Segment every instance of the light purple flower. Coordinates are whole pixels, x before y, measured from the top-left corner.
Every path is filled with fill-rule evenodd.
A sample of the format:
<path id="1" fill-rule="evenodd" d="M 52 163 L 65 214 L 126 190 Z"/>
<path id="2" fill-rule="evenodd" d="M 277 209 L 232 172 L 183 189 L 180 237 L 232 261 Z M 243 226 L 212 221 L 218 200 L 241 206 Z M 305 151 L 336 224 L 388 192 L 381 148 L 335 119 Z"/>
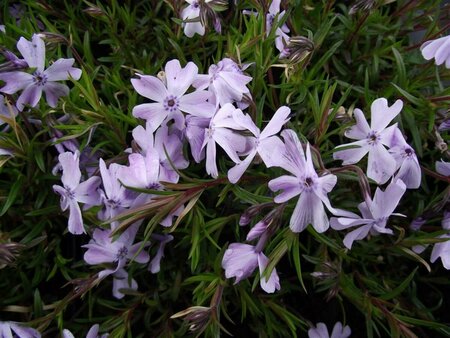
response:
<path id="1" fill-rule="evenodd" d="M 103 189 L 99 189 L 100 197 L 102 203 L 105 207 L 98 214 L 100 220 L 108 220 L 114 218 L 131 205 L 132 201 L 131 197 L 133 197 L 131 192 L 130 192 L 122 185 L 118 179 L 118 175 L 121 165 L 114 163 L 112 163 L 107 170 L 104 160 L 100 159 L 99 165 L 101 177 L 102 177 Z M 112 227 L 114 228 L 116 224 Z"/>
<path id="2" fill-rule="evenodd" d="M 442 263 L 445 269 L 450 270 L 450 234 L 449 233 L 441 235 L 438 238 L 448 239 L 446 241 L 435 244 L 431 253 L 430 262 L 433 263 L 439 258 L 441 258 Z M 450 230 L 450 211 L 445 210 L 442 222 L 443 229 Z"/>
<path id="3" fill-rule="evenodd" d="M 220 145 L 227 154 L 235 163 L 239 163 L 240 160 L 237 154 L 239 152 L 243 152 L 246 147 L 246 141 L 245 137 L 234 132 L 236 130 L 243 130 L 244 128 L 237 124 L 233 118 L 233 112 L 237 109 L 231 104 L 227 104 L 219 110 L 217 112 L 211 120 L 208 128 L 204 132 L 205 134 L 202 148 L 206 148 L 206 172 L 216 179 L 218 176 L 218 171 L 216 161 L 216 143 Z"/>
<path id="4" fill-rule="evenodd" d="M 444 63 L 446 68 L 450 68 L 450 35 L 443 37 L 425 42 L 420 48 L 423 57 L 427 60 L 435 59 L 435 64 L 440 65 Z"/>
<path id="5" fill-rule="evenodd" d="M 396 161 L 384 146 L 389 146 L 392 136 L 397 127 L 396 124 L 386 128 L 389 124 L 400 112 L 403 106 L 403 101 L 397 100 L 390 108 L 385 97 L 374 100 L 371 106 L 371 126 L 369 126 L 363 112 L 355 108 L 354 113 L 357 124 L 346 131 L 344 136 L 358 141 L 336 147 L 333 158 L 343 160 L 343 164 L 353 164 L 359 162 L 368 152 L 369 156 L 368 159 L 367 176 L 375 181 L 379 184 L 385 183 L 394 173 L 396 169 Z M 339 150 L 341 147 L 357 146 L 357 148 L 343 150 Z"/>
<path id="6" fill-rule="evenodd" d="M 149 256 L 147 252 L 142 249 L 142 242 L 133 244 L 138 227 L 138 224 L 134 224 L 126 230 L 115 241 L 111 236 L 112 230 L 106 229 L 94 229 L 93 238 L 88 244 L 81 246 L 88 249 L 84 255 L 84 259 L 88 264 L 93 265 L 108 263 L 113 263 L 117 265 L 114 270 L 108 270 L 112 273 L 117 271 L 125 266 L 128 261 L 133 259 L 136 262 L 143 264 L 147 263 L 149 260 Z M 105 277 L 108 273 L 101 276 L 101 277 Z M 139 254 L 136 253 L 140 250 Z"/>
<path id="7" fill-rule="evenodd" d="M 290 229 L 294 232 L 300 232 L 304 230 L 308 224 L 312 224 L 316 231 L 321 233 L 327 230 L 329 226 L 329 222 L 328 217 L 324 209 L 324 204 L 330 212 L 337 213 L 336 209 L 332 208 L 327 195 L 335 186 L 337 179 L 335 175 L 329 174 L 319 177 L 314 169 L 309 143 L 307 146 L 306 157 L 301 144 L 296 133 L 292 130 L 284 130 L 281 134 L 285 141 L 286 150 L 284 162 L 279 165 L 296 176 L 285 175 L 269 181 L 269 188 L 273 191 L 283 190 L 282 192 L 273 199 L 277 203 L 283 203 L 300 194 L 300 196 L 297 203 L 290 220 Z"/>
<path id="8" fill-rule="evenodd" d="M 161 260 L 164 256 L 164 251 L 165 245 L 174 239 L 175 238 L 171 235 L 165 234 L 166 235 L 161 235 L 153 234 L 151 239 L 155 239 L 160 242 L 159 243 L 158 249 L 156 254 L 152 259 L 150 262 L 149 266 L 149 270 L 153 273 L 158 273 L 160 270 L 160 266 Z"/>
<path id="9" fill-rule="evenodd" d="M 202 36 L 205 34 L 205 28 L 200 20 L 200 5 L 198 0 L 185 0 L 190 4 L 182 10 L 181 16 L 184 21 L 189 20 L 195 19 L 199 21 L 187 22 L 183 22 L 184 33 L 187 37 L 192 38 L 196 33 Z M 205 2 L 209 2 L 212 0 L 205 0 Z"/>
<path id="10" fill-rule="evenodd" d="M 186 116 L 186 124 L 185 135 L 190 145 L 192 155 L 196 163 L 200 163 L 205 157 L 205 151 L 203 147 L 202 148 L 205 138 L 205 131 L 209 126 L 211 118 L 204 118 L 193 116 Z"/>
<path id="11" fill-rule="evenodd" d="M 397 127 L 394 132 L 394 135 L 391 140 L 389 152 L 394 158 L 396 162 L 396 167 L 398 170 L 394 177 L 396 179 L 401 179 L 405 184 L 408 189 L 416 189 L 420 186 L 421 180 L 421 169 L 417 157 L 413 148 L 407 144 L 400 130 Z"/>
<path id="12" fill-rule="evenodd" d="M 440 174 L 444 176 L 450 176 L 450 162 L 446 162 L 442 160 L 441 161 L 437 161 L 435 164 L 436 168 L 436 171 Z"/>
<path id="13" fill-rule="evenodd" d="M 136 127 L 133 131 L 133 138 L 142 150 L 142 154 L 145 156 L 148 151 L 158 154 L 160 167 L 159 174 L 159 180 L 167 182 L 177 183 L 179 178 L 178 173 L 172 168 L 172 164 L 177 169 L 184 169 L 188 167 L 189 163 L 184 157 L 183 152 L 183 145 L 178 135 L 174 132 L 170 133 L 168 126 L 161 126 L 156 132 L 154 138 L 150 124 L 148 121 L 145 129 L 141 126 Z"/>
<path id="14" fill-rule="evenodd" d="M 249 277 L 258 266 L 259 268 L 261 277 L 260 282 L 261 287 L 268 293 L 272 293 L 276 290 L 280 290 L 279 278 L 275 268 L 267 281 L 263 276 L 264 271 L 268 264 L 268 259 L 262 252 L 258 252 L 255 250 L 255 246 L 239 243 L 232 243 L 225 252 L 222 262 L 222 266 L 225 270 L 225 274 L 226 278 L 231 278 L 236 277 L 234 285 L 240 282 L 240 281 Z"/>
<path id="15" fill-rule="evenodd" d="M 450 130 L 450 118 L 448 118 L 443 121 L 442 122 L 438 127 L 438 131 L 441 132 L 442 132 Z"/>
<path id="16" fill-rule="evenodd" d="M 79 153 L 64 152 L 58 156 L 59 162 L 63 173 L 61 179 L 63 186 L 53 185 L 53 190 L 61 196 L 61 208 L 63 212 L 69 208 L 69 214 L 68 229 L 70 233 L 75 234 L 85 233 L 80 207 L 78 202 L 84 203 L 86 208 L 87 207 L 100 204 L 100 198 L 97 189 L 100 183 L 100 178 L 96 176 L 91 177 L 87 180 L 80 183 L 81 177 L 81 172 L 79 168 Z"/>
<path id="17" fill-rule="evenodd" d="M 118 179 L 125 185 L 130 187 L 147 189 L 158 190 L 162 189 L 162 185 L 159 183 L 160 179 L 159 175 L 160 169 L 159 156 L 155 149 L 148 149 L 145 156 L 137 153 L 130 154 L 128 158 L 129 162 L 129 166 L 120 166 L 117 175 Z"/>
<path id="18" fill-rule="evenodd" d="M 40 338 L 41 334 L 36 330 L 35 329 L 23 326 L 19 323 L 13 322 L 8 322 L 0 321 L 0 337 L 3 338 L 11 338 L 16 336 L 19 338 Z"/>
<path id="19" fill-rule="evenodd" d="M 121 291 L 121 289 L 125 289 L 136 290 L 138 289 L 138 285 L 135 279 L 131 278 L 129 282 L 129 277 L 127 272 L 123 269 L 118 269 L 113 275 L 113 292 L 112 290 L 113 296 L 117 299 L 121 299 L 125 296 Z"/>
<path id="20" fill-rule="evenodd" d="M 211 65 L 208 71 L 208 75 L 199 74 L 196 78 L 193 84 L 195 88 L 202 89 L 208 88 L 213 94 L 213 98 L 215 98 L 216 106 L 219 105 L 222 107 L 228 103 L 241 103 L 244 95 L 251 96 L 250 92 L 246 85 L 253 79 L 250 76 L 244 75 L 239 66 L 232 60 L 228 58 L 224 58 L 216 65 Z M 243 109 L 248 105 L 244 103 L 240 108 Z"/>
<path id="21" fill-rule="evenodd" d="M 314 327 L 308 330 L 308 337 L 311 338 L 348 338 L 351 334 L 351 330 L 349 326 L 347 326 L 343 327 L 341 323 L 342 322 L 338 322 L 334 325 L 333 330 L 330 336 L 327 328 L 325 324 L 320 322 L 316 324 L 316 327 Z"/>
<path id="22" fill-rule="evenodd" d="M 92 326 L 86 335 L 86 338 L 105 338 L 109 337 L 109 334 L 107 333 L 100 335 L 98 333 L 99 329 L 99 325 L 97 324 L 96 324 Z M 64 329 L 62 333 L 62 337 L 65 338 L 74 338 L 74 336 L 69 330 L 65 329 Z"/>
<path id="23" fill-rule="evenodd" d="M 184 119 L 183 112 L 196 116 L 207 117 L 211 117 L 215 110 L 213 105 L 207 101 L 211 95 L 208 91 L 198 90 L 188 94 L 185 93 L 189 88 L 196 77 L 198 72 L 198 67 L 191 61 L 182 69 L 179 60 L 170 60 L 165 67 L 165 83 L 158 78 L 153 76 L 137 74 L 140 78 L 131 80 L 133 86 L 139 94 L 156 102 L 152 103 L 144 103 L 133 108 L 133 116 L 147 120 L 150 124 L 152 130 L 156 130 L 164 121 L 168 121 L 174 119 L 176 127 L 181 130 L 184 129 Z"/>
<path id="24" fill-rule="evenodd" d="M 281 0 L 273 0 L 269 8 L 269 12 L 266 15 L 266 35 L 269 35 L 273 25 L 277 25 L 280 20 L 281 20 L 285 14 L 285 10 L 280 13 L 280 6 Z M 276 38 L 275 41 L 276 48 L 281 52 L 285 52 L 285 48 L 289 42 L 290 37 L 286 34 L 290 32 L 288 25 L 284 24 L 280 27 L 277 27 L 275 33 Z M 274 21 L 277 17 L 277 22 Z"/>
<path id="25" fill-rule="evenodd" d="M 16 71 L 0 73 L 0 80 L 5 81 L 6 85 L 0 89 L 3 93 L 13 94 L 19 91 L 23 90 L 16 103 L 18 110 L 23 110 L 25 104 L 35 107 L 39 101 L 43 92 L 45 93 L 48 104 L 52 107 L 56 107 L 58 98 L 69 94 L 69 89 L 66 85 L 55 82 L 57 81 L 68 80 L 70 76 L 77 81 L 81 76 L 81 70 L 73 67 L 74 59 L 58 59 L 45 70 L 45 45 L 39 34 L 34 34 L 31 42 L 22 37 L 17 44 L 17 48 L 21 53 L 30 68 L 36 68 L 33 74 L 20 71 Z"/>
<path id="26" fill-rule="evenodd" d="M 400 200 L 406 190 L 406 185 L 399 179 L 391 182 L 384 191 L 377 187 L 373 200 L 369 199 L 365 202 L 360 203 L 358 207 L 363 217 L 354 214 L 350 217 L 331 218 L 331 227 L 336 230 L 341 230 L 357 226 L 359 227 L 347 234 L 344 239 L 344 245 L 350 250 L 355 240 L 360 240 L 366 237 L 370 233 L 375 235 L 383 233 L 386 234 L 393 234 L 392 230 L 386 227 L 388 218 L 392 215 Z"/>
<path id="27" fill-rule="evenodd" d="M 278 165 L 280 161 L 279 156 L 284 148 L 282 141 L 275 135 L 280 131 L 282 127 L 289 119 L 290 109 L 285 106 L 281 106 L 275 113 L 273 117 L 262 132 L 256 126 L 249 115 L 245 113 L 245 116 L 241 110 L 235 110 L 233 113 L 233 119 L 242 127 L 250 131 L 255 137 L 251 139 L 252 148 L 247 156 L 245 160 L 244 160 L 228 171 L 228 178 L 231 183 L 236 183 L 241 177 L 256 155 L 257 152 L 267 167 L 276 166 Z"/>

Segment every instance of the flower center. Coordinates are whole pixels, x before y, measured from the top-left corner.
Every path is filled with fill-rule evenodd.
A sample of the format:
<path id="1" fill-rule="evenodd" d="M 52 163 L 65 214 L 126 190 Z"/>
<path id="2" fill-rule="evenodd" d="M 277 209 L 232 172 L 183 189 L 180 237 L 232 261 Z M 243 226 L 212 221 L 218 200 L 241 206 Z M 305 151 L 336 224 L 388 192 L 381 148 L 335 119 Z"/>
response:
<path id="1" fill-rule="evenodd" d="M 67 198 L 72 199 L 76 198 L 75 197 L 75 193 L 72 189 L 68 188 L 64 188 L 66 189 L 66 194 Z"/>
<path id="2" fill-rule="evenodd" d="M 125 259 L 128 253 L 128 249 L 124 246 L 120 248 L 117 253 L 117 260 L 121 260 Z"/>
<path id="3" fill-rule="evenodd" d="M 162 186 L 158 183 L 151 183 L 148 187 L 148 189 L 153 190 L 161 190 L 162 188 Z"/>
<path id="4" fill-rule="evenodd" d="M 303 185 L 303 189 L 306 191 L 311 191 L 315 183 L 315 181 L 313 177 L 308 177 L 310 176 L 306 177 L 305 177 L 303 181 L 300 183 Z"/>
<path id="5" fill-rule="evenodd" d="M 411 148 L 405 148 L 404 151 L 403 157 L 405 157 L 409 158 L 413 156 L 414 152 Z"/>
<path id="6" fill-rule="evenodd" d="M 192 7 L 197 8 L 199 7 L 199 3 L 196 1 L 194 1 L 191 5 Z"/>
<path id="7" fill-rule="evenodd" d="M 107 207 L 108 205 L 111 209 L 115 209 L 117 208 L 119 204 L 118 201 L 117 201 L 113 199 L 109 199 L 106 201 Z"/>
<path id="8" fill-rule="evenodd" d="M 371 131 L 367 136 L 367 141 L 369 145 L 373 145 L 377 144 L 380 139 L 380 138 L 379 134 L 375 131 Z"/>
<path id="9" fill-rule="evenodd" d="M 167 97 L 166 97 L 163 103 L 164 107 L 166 111 L 173 112 L 177 110 L 179 105 L 179 101 L 176 96 L 170 95 Z"/>
<path id="10" fill-rule="evenodd" d="M 47 81 L 47 77 L 45 74 L 38 71 L 35 71 L 33 75 L 33 80 L 35 84 L 35 85 L 39 86 L 43 86 L 45 85 Z"/>

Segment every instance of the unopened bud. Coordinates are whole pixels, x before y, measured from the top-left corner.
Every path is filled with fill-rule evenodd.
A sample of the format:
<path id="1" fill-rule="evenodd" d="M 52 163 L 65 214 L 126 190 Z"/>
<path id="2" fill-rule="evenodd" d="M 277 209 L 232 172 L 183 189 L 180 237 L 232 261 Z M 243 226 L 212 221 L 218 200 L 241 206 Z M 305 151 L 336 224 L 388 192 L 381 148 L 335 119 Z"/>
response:
<path id="1" fill-rule="evenodd" d="M 292 63 L 299 63 L 308 57 L 314 50 L 314 43 L 309 39 L 305 37 L 299 36 L 295 36 L 290 38 L 288 43 L 285 49 L 286 58 Z"/>
<path id="2" fill-rule="evenodd" d="M 83 10 L 83 12 L 93 17 L 105 17 L 107 16 L 105 12 L 100 8 L 96 6 L 89 6 L 89 7 Z"/>

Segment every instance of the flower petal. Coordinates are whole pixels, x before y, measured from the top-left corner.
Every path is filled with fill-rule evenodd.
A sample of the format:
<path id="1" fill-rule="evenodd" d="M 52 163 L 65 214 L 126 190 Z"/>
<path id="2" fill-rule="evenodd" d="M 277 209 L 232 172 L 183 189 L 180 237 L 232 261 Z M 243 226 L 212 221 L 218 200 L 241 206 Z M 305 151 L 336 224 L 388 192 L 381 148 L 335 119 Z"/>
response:
<path id="1" fill-rule="evenodd" d="M 370 146 L 368 159 L 367 176 L 372 179 L 379 184 L 384 184 L 394 173 L 396 169 L 396 162 L 392 155 L 390 154 L 382 144 L 379 143 L 372 146 Z"/>
<path id="2" fill-rule="evenodd" d="M 284 175 L 270 181 L 269 181 L 268 185 L 271 190 L 275 192 L 281 190 L 283 191 L 273 199 L 277 203 L 283 203 L 294 197 L 298 195 L 302 192 L 302 189 L 299 183 L 300 183 L 298 178 L 293 176 Z"/>
<path id="3" fill-rule="evenodd" d="M 375 131 L 379 132 L 383 131 L 390 122 L 399 114 L 403 107 L 403 103 L 401 100 L 397 100 L 390 108 L 388 105 L 388 101 L 384 98 L 379 98 L 372 102 L 371 109 L 371 129 Z"/>
<path id="4" fill-rule="evenodd" d="M 157 102 L 162 102 L 169 94 L 167 90 L 162 81 L 157 78 L 153 76 L 147 75 L 136 74 L 140 79 L 131 79 L 131 82 L 134 88 L 140 95 L 150 99 Z"/>
<path id="5" fill-rule="evenodd" d="M 174 59 L 166 63 L 165 70 L 168 91 L 173 95 L 180 98 L 187 90 L 192 84 L 198 73 L 198 67 L 192 62 L 188 62 L 186 66 L 182 69 L 179 60 Z"/>
<path id="6" fill-rule="evenodd" d="M 351 249 L 352 245 L 355 240 L 360 240 L 366 237 L 371 229 L 372 225 L 369 224 L 358 228 L 348 233 L 345 237 L 343 242 L 345 246 L 349 249 Z"/>
<path id="7" fill-rule="evenodd" d="M 45 62 L 45 46 L 44 42 L 38 34 L 33 34 L 32 41 L 28 41 L 23 37 L 20 38 L 17 44 L 17 48 L 20 52 L 24 58 L 30 68 L 37 68 L 37 70 L 42 72 L 44 70 Z"/>
<path id="8" fill-rule="evenodd" d="M 264 139 L 276 134 L 280 131 L 284 124 L 288 122 L 290 118 L 288 118 L 288 117 L 291 112 L 290 108 L 286 106 L 281 106 L 275 113 L 272 118 L 261 133 L 260 138 L 260 139 Z"/>
<path id="9" fill-rule="evenodd" d="M 73 58 L 65 59 L 61 58 L 56 61 L 43 72 L 47 75 L 47 81 L 55 81 L 68 80 L 70 75 L 74 80 L 78 80 L 81 76 L 82 72 L 81 69 L 72 67 L 75 61 Z"/>
<path id="10" fill-rule="evenodd" d="M 139 105 L 134 107 L 132 111 L 133 116 L 137 118 L 141 118 L 145 120 L 149 123 L 152 130 L 156 130 L 168 116 L 168 112 L 164 108 L 163 104 L 159 103 L 148 103 Z"/>
<path id="11" fill-rule="evenodd" d="M 370 132 L 370 128 L 368 123 L 365 117 L 363 112 L 359 109 L 355 109 L 354 112 L 354 116 L 356 120 L 356 124 L 345 131 L 345 136 L 352 139 L 356 139 L 358 140 L 365 139 Z"/>

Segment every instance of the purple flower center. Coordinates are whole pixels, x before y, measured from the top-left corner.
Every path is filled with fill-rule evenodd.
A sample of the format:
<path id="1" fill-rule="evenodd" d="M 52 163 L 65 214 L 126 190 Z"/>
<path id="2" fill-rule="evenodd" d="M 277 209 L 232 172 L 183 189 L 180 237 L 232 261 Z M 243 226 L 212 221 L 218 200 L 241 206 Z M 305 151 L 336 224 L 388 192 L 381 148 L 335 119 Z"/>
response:
<path id="1" fill-rule="evenodd" d="M 122 247 L 118 250 L 116 258 L 118 259 L 116 260 L 121 260 L 125 259 L 128 253 L 128 249 L 124 246 Z"/>
<path id="2" fill-rule="evenodd" d="M 66 191 L 66 195 L 68 199 L 75 199 L 75 192 L 69 188 L 66 188 L 65 186 Z"/>
<path id="3" fill-rule="evenodd" d="M 47 76 L 44 73 L 37 71 L 33 73 L 33 80 L 35 84 L 35 85 L 39 86 L 43 86 L 46 84 L 47 80 Z"/>
<path id="4" fill-rule="evenodd" d="M 199 3 L 196 1 L 194 1 L 191 5 L 192 7 L 197 8 L 199 7 Z"/>
<path id="5" fill-rule="evenodd" d="M 311 191 L 314 185 L 315 185 L 315 181 L 313 177 L 306 176 L 301 182 L 301 184 L 304 190 L 307 191 Z"/>
<path id="6" fill-rule="evenodd" d="M 404 151 L 403 157 L 410 158 L 413 156 L 414 152 L 411 148 L 405 148 Z"/>
<path id="7" fill-rule="evenodd" d="M 164 108 L 166 111 L 173 112 L 177 110 L 178 110 L 179 105 L 179 101 L 176 96 L 170 95 L 169 96 L 165 98 L 163 102 Z"/>
<path id="8" fill-rule="evenodd" d="M 151 183 L 148 187 L 148 189 L 153 190 L 161 190 L 162 188 L 162 186 L 158 183 Z"/>
<path id="9" fill-rule="evenodd" d="M 112 209 L 116 209 L 119 205 L 119 202 L 113 199 L 108 199 L 106 202 L 107 206 Z"/>
<path id="10" fill-rule="evenodd" d="M 367 141 L 369 145 L 376 145 L 380 139 L 380 138 L 379 134 L 375 131 L 371 131 L 367 136 Z"/>

